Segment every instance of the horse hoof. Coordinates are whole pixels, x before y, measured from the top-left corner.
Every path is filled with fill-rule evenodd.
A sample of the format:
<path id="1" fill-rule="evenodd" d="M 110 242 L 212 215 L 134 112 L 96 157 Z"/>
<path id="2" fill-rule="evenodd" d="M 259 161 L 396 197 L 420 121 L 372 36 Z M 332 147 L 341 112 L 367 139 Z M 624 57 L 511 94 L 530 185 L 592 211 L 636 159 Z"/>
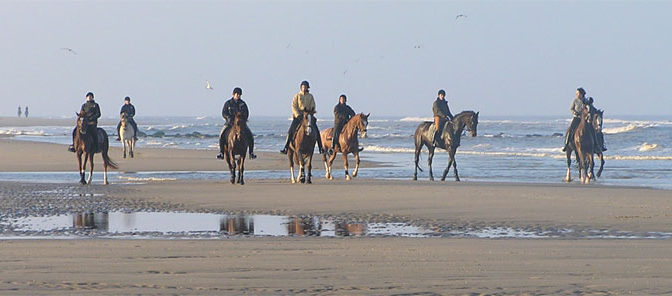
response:
<path id="1" fill-rule="evenodd" d="M 333 180 L 333 176 L 330 175 L 328 178 L 328 180 Z"/>
<path id="2" fill-rule="evenodd" d="M 413 177 L 412 179 L 413 181 L 417 181 L 417 177 Z"/>
<path id="3" fill-rule="evenodd" d="M 102 184 L 107 185 L 109 185 L 109 183 L 110 182 L 106 181 Z"/>
<path id="4" fill-rule="evenodd" d="M 429 178 L 429 181 L 434 181 L 434 178 Z"/>
<path id="5" fill-rule="evenodd" d="M 311 180 L 307 180 L 306 183 L 308 184 L 312 184 L 312 181 Z"/>
<path id="6" fill-rule="evenodd" d="M 245 182 L 241 180 L 240 185 L 244 185 L 245 183 Z"/>
<path id="7" fill-rule="evenodd" d="M 345 179 L 349 181 L 350 179 L 351 181 L 351 178 L 348 174 L 347 176 L 346 174 Z"/>
<path id="8" fill-rule="evenodd" d="M 126 155 L 121 156 L 125 159 L 126 157 Z"/>
<path id="9" fill-rule="evenodd" d="M 233 179 L 231 179 L 230 182 L 231 184 L 235 184 L 235 180 Z"/>
<path id="10" fill-rule="evenodd" d="M 440 181 L 445 181 L 445 177 L 440 179 L 442 180 Z"/>

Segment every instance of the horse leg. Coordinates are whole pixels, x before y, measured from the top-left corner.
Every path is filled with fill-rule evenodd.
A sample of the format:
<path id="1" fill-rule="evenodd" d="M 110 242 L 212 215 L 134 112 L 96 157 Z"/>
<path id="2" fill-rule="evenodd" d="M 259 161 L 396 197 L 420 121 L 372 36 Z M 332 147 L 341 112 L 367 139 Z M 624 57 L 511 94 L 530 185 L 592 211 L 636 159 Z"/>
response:
<path id="1" fill-rule="evenodd" d="M 80 177 L 80 184 L 84 185 L 86 184 L 85 179 L 85 163 L 82 162 L 82 152 L 77 151 L 79 152 L 77 152 L 78 165 Z M 84 158 L 84 162 L 86 162 L 86 158 Z"/>
<path id="2" fill-rule="evenodd" d="M 562 180 L 565 182 L 570 182 L 572 181 L 571 176 L 571 156 L 572 150 L 568 148 L 567 150 L 566 148 L 566 156 L 567 166 L 566 177 Z"/>
<path id="3" fill-rule="evenodd" d="M 328 166 L 329 180 L 333 180 L 332 169 L 333 163 L 336 157 L 337 153 L 335 151 L 333 154 L 329 156 L 328 162 Z"/>
<path id="4" fill-rule="evenodd" d="M 345 179 L 347 180 L 351 180 L 351 178 L 348 172 L 348 162 L 347 155 L 346 153 L 342 153 L 343 157 L 344 166 L 345 174 Z"/>
<path id="5" fill-rule="evenodd" d="M 328 179 L 329 179 L 329 174 L 328 159 L 327 153 L 323 154 L 322 153 L 323 164 L 324 162 L 325 174 L 325 178 Z"/>
<path id="6" fill-rule="evenodd" d="M 299 179 L 300 183 L 305 183 L 305 160 L 302 155 L 299 155 L 299 162 L 298 160 L 299 166 Z"/>
<path id="7" fill-rule="evenodd" d="M 227 152 L 225 157 L 230 171 L 230 183 L 233 184 L 235 183 L 235 159 L 232 159 L 232 155 L 231 154 Z"/>
<path id="8" fill-rule="evenodd" d="M 239 165 L 238 182 L 240 185 L 244 185 L 244 181 L 243 176 L 244 171 L 245 153 L 242 154 L 239 161 L 240 162 Z"/>
<path id="9" fill-rule="evenodd" d="M 447 166 L 443 172 L 443 174 L 441 180 L 441 181 L 445 181 L 446 177 L 449 172 L 451 166 L 454 161 L 453 157 L 449 157 L 449 161 Z"/>
<path id="10" fill-rule="evenodd" d="M 433 173 L 432 168 L 432 162 L 435 150 L 435 147 L 429 147 L 428 161 L 429 173 L 429 179 L 430 181 L 434 181 Z"/>
<path id="11" fill-rule="evenodd" d="M 416 181 L 417 179 L 418 167 L 419 157 L 421 152 L 422 146 L 422 144 L 418 144 L 416 140 L 415 150 L 414 161 L 415 166 L 414 167 L 414 173 L 413 180 Z"/>
<path id="12" fill-rule="evenodd" d="M 357 177 L 358 171 L 359 170 L 360 158 L 358 152 L 354 152 L 356 153 L 353 153 L 355 159 L 356 165 L 355 163 L 355 168 L 352 174 L 352 177 Z"/>
<path id="13" fill-rule="evenodd" d="M 597 173 L 597 176 L 598 178 L 601 177 L 601 173 L 602 173 L 605 162 L 604 158 L 603 153 L 599 153 L 601 154 L 598 154 L 601 162 L 600 167 Z"/>
<path id="14" fill-rule="evenodd" d="M 589 179 L 595 180 L 594 167 L 594 155 L 592 154 L 590 154 L 588 158 L 589 158 L 589 167 L 590 165 Z"/>
<path id="15" fill-rule="evenodd" d="M 90 184 L 91 184 L 92 180 L 92 177 L 94 169 L 94 162 L 93 160 L 95 153 L 91 153 L 90 155 L 89 153 L 90 170 L 90 174 L 89 174 L 87 183 Z"/>
<path id="16" fill-rule="evenodd" d="M 121 140 L 123 148 L 123 154 L 122 156 L 125 160 L 127 153 L 127 143 L 125 142 L 127 142 L 122 136 Z"/>
<path id="17" fill-rule="evenodd" d="M 312 182 L 312 159 L 313 155 L 311 152 L 308 157 L 308 162 L 306 166 L 307 170 L 307 178 L 306 182 L 307 184 L 311 184 Z"/>
<path id="18" fill-rule="evenodd" d="M 453 168 L 455 179 L 455 181 L 459 182 L 460 180 L 458 173 L 457 167 L 457 163 L 455 159 L 455 152 L 451 152 L 450 155 L 451 161 L 452 159 Z"/>
<path id="19" fill-rule="evenodd" d="M 132 138 L 129 142 L 130 157 L 133 158 L 134 158 L 134 153 L 135 139 Z"/>

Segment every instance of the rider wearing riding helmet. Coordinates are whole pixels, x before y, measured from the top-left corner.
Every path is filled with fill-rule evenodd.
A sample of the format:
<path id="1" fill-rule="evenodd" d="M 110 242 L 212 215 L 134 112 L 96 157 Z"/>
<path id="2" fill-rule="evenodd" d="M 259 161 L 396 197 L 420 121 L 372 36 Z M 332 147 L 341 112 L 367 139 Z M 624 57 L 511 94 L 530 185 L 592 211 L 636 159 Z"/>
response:
<path id="1" fill-rule="evenodd" d="M 82 105 L 79 114 L 86 122 L 87 129 L 86 132 L 92 134 L 94 151 L 97 151 L 98 147 L 97 127 L 98 119 L 101 115 L 100 107 L 94 100 L 94 94 L 91 92 L 87 92 L 86 97 L 87 101 Z M 74 143 L 75 135 L 77 131 L 77 127 L 76 126 L 72 133 L 73 140 L 73 144 L 69 146 L 68 150 L 71 152 L 75 152 Z"/>

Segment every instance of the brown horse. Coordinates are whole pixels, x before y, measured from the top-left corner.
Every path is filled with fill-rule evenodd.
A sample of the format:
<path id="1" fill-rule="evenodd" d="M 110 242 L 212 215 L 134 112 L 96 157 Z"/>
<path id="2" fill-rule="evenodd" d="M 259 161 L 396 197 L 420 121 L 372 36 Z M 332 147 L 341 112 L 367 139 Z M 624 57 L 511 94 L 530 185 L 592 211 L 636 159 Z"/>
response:
<path id="1" fill-rule="evenodd" d="M 80 183 L 84 185 L 91 184 L 94 167 L 94 163 L 93 161 L 95 153 L 101 153 L 104 163 L 104 183 L 105 185 L 109 184 L 107 174 L 108 166 L 114 169 L 119 168 L 108 156 L 109 145 L 107 133 L 101 128 L 97 128 L 94 135 L 90 130 L 87 122 L 83 116 L 84 114 L 77 113 L 77 126 L 73 143 L 78 161 L 80 176 Z M 88 181 L 85 180 L 85 174 L 87 159 L 90 163 L 90 171 Z M 97 147 L 94 147 L 94 137 L 98 137 L 98 143 Z M 82 155 L 84 155 L 84 159 L 82 162 Z"/>
<path id="2" fill-rule="evenodd" d="M 362 138 L 366 136 L 369 114 L 365 115 L 361 113 L 352 117 L 344 126 L 339 136 L 339 144 L 327 161 L 327 155 L 323 153 L 323 159 L 325 166 L 325 177 L 330 180 L 333 179 L 331 172 L 332 165 L 337 153 L 338 152 L 342 153 L 343 157 L 346 180 L 351 180 L 350 176 L 348 172 L 348 161 L 347 156 L 349 153 L 353 153 L 356 163 L 355 169 L 352 174 L 352 178 L 357 176 L 360 162 L 359 151 L 358 133 L 361 133 Z M 321 132 L 322 143 L 325 151 L 330 148 L 333 140 L 333 128 L 329 128 Z"/>
<path id="3" fill-rule="evenodd" d="M 444 181 L 452 163 L 454 171 L 455 181 L 460 181 L 455 158 L 456 151 L 459 146 L 462 133 L 465 128 L 470 132 L 472 137 L 477 137 L 477 129 L 479 112 L 469 111 L 464 111 L 454 116 L 453 121 L 446 121 L 441 136 L 442 146 L 434 146 L 434 129 L 432 129 L 433 122 L 425 122 L 420 124 L 417 128 L 414 135 L 415 143 L 415 170 L 413 180 L 417 180 L 417 172 L 419 168 L 422 171 L 418 164 L 420 155 L 423 145 L 428 148 L 428 155 L 429 177 L 430 181 L 434 180 L 432 169 L 432 161 L 436 147 L 442 148 L 448 151 L 449 155 L 449 163 L 443 173 L 441 181 Z"/>
<path id="4" fill-rule="evenodd" d="M 291 181 L 293 184 L 299 181 L 302 183 L 312 183 L 312 172 L 312 159 L 318 135 L 312 129 L 311 124 L 314 119 L 315 110 L 308 110 L 303 112 L 301 122 L 297 130 L 294 134 L 294 138 L 290 143 L 288 150 L 288 155 L 290 167 Z M 300 175 L 295 178 L 294 171 L 294 163 L 299 163 L 299 173 Z"/>
<path id="5" fill-rule="evenodd" d="M 228 133 L 226 140 L 227 144 L 224 148 L 224 155 L 229 167 L 231 176 L 230 181 L 232 184 L 237 183 L 244 185 L 244 164 L 247 151 L 248 151 L 249 145 L 247 138 L 244 134 L 247 130 L 247 125 L 242 113 L 237 113 L 234 119 L 233 124 Z M 237 180 L 235 170 L 237 165 L 238 169 L 238 177 Z M 237 155 L 239 159 L 235 159 Z"/>
<path id="6" fill-rule="evenodd" d="M 573 143 L 578 156 L 577 159 L 579 166 L 579 176 L 582 183 L 589 184 L 594 175 L 593 171 L 594 167 L 594 161 L 593 156 L 595 149 L 595 145 L 593 136 L 594 130 L 592 123 L 592 117 L 588 109 L 589 108 L 584 108 L 581 115 L 581 120 L 574 134 Z"/>

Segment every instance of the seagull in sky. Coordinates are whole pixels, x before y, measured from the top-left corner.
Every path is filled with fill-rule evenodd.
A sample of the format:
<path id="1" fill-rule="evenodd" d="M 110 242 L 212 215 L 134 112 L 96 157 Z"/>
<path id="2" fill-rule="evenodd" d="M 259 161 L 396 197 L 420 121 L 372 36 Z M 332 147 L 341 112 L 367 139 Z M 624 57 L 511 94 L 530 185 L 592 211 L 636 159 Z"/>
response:
<path id="1" fill-rule="evenodd" d="M 455 19 L 457 21 L 458 19 L 462 17 L 463 18 L 467 18 L 467 16 L 463 14 L 458 14 Z"/>
<path id="2" fill-rule="evenodd" d="M 75 55 L 77 55 L 77 54 L 73 49 L 69 48 L 61 48 L 61 50 L 64 50 L 69 52 Z"/>
<path id="3" fill-rule="evenodd" d="M 210 90 L 214 90 L 213 89 L 208 80 L 206 80 L 206 84 L 205 88 Z"/>

